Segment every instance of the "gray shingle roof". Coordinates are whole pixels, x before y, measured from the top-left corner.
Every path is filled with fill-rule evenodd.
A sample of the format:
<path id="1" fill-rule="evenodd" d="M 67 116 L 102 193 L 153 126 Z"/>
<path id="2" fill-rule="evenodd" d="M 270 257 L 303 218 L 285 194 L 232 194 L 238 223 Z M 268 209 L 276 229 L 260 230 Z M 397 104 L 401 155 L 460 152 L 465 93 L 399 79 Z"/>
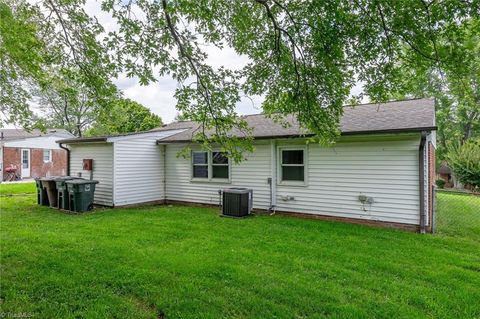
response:
<path id="1" fill-rule="evenodd" d="M 435 108 L 433 99 L 413 99 L 411 100 L 397 101 L 378 104 L 374 103 L 354 106 L 346 106 L 340 122 L 340 126 L 342 134 L 366 134 L 392 132 L 402 132 L 426 130 L 435 130 Z M 285 127 L 262 114 L 256 115 L 248 115 L 243 118 L 253 130 L 253 136 L 258 139 L 263 138 L 288 137 L 301 136 L 310 134 L 301 129 L 297 120 L 292 116 L 288 116 L 283 119 L 291 125 Z M 157 141 L 161 143 L 182 142 L 191 141 L 196 132 L 202 127 L 199 123 L 188 121 L 170 123 L 169 124 L 155 130 L 159 131 L 177 129 L 185 129 L 185 131 Z M 231 133 L 232 136 L 242 137 L 246 134 L 234 128 Z"/>
<path id="2" fill-rule="evenodd" d="M 64 129 L 48 129 L 44 132 L 38 129 L 34 129 L 30 131 L 23 129 L 0 129 L 0 133 L 1 141 L 9 141 L 23 139 L 32 137 L 49 136 L 55 136 L 67 138 L 68 137 L 73 137 L 73 135 Z"/>

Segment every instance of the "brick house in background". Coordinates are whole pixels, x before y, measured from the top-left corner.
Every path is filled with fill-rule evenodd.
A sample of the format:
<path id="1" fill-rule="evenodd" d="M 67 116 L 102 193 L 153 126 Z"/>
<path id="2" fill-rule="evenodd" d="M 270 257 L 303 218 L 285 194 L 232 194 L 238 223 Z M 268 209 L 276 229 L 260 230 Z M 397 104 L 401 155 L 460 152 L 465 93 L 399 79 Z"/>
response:
<path id="1" fill-rule="evenodd" d="M 15 170 L 16 175 L 22 179 L 59 175 L 66 175 L 67 163 L 67 154 L 65 150 L 61 149 L 55 141 L 61 138 L 68 138 L 74 136 L 67 131 L 62 129 L 49 129 L 45 132 L 35 130 L 28 132 L 24 130 L 16 129 L 0 129 L 0 181 L 8 180 L 12 175 L 11 171 Z"/>

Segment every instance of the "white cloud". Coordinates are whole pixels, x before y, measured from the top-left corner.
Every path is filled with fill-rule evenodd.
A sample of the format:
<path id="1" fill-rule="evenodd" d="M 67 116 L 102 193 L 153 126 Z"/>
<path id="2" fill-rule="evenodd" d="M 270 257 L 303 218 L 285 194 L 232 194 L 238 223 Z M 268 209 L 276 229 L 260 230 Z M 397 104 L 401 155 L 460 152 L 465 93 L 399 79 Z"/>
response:
<path id="1" fill-rule="evenodd" d="M 177 82 L 170 77 L 166 76 L 157 79 L 158 81 L 145 86 L 141 86 L 137 78 L 129 78 L 122 74 L 118 78 L 113 80 L 119 89 L 123 91 L 125 97 L 129 98 L 138 102 L 147 107 L 153 112 L 161 117 L 164 123 L 172 122 L 177 112 L 175 108 L 176 102 L 174 95 L 177 86 Z M 248 58 L 237 54 L 233 49 L 228 47 L 221 49 L 211 46 L 204 46 L 204 50 L 209 56 L 206 62 L 216 68 L 223 66 L 230 69 L 240 69 L 248 63 Z M 107 32 L 118 30 L 118 26 L 110 14 L 103 11 L 101 9 L 99 0 L 86 0 L 85 9 L 90 15 L 94 15 L 103 26 Z M 237 105 L 236 109 L 239 114 L 252 114 L 261 112 L 261 104 L 264 98 L 260 96 L 256 96 L 249 98 L 244 97 Z M 352 94 L 359 94 L 362 90 L 362 84 L 358 83 L 352 90 Z M 13 127 L 13 125 L 7 125 L 7 127 Z M 367 98 L 362 102 L 367 102 Z"/>
<path id="2" fill-rule="evenodd" d="M 160 116 L 165 123 L 171 122 L 177 113 L 175 107 L 176 101 L 173 95 L 176 87 L 176 83 L 173 79 L 165 77 L 161 77 L 158 82 L 149 84 L 148 86 L 144 86 L 140 85 L 138 80 L 134 79 L 130 79 L 127 81 L 114 81 L 124 92 L 124 96 L 140 103 L 149 108 L 154 113 Z"/>
<path id="3" fill-rule="evenodd" d="M 177 112 L 175 108 L 176 102 L 174 94 L 178 83 L 170 77 L 166 76 L 159 78 L 157 82 L 144 86 L 140 85 L 137 78 L 128 78 L 124 75 L 120 75 L 114 82 L 119 89 L 123 91 L 125 96 L 142 104 L 161 117 L 165 123 L 172 122 Z M 205 45 L 203 48 L 208 55 L 207 63 L 216 68 L 223 66 L 230 69 L 240 69 L 249 62 L 247 57 L 238 55 L 232 48 L 226 47 L 222 49 L 212 46 Z M 101 10 L 100 1 L 96 0 L 87 0 L 85 8 L 89 14 L 96 16 L 99 22 L 103 25 L 107 32 L 117 30 L 118 26 L 111 15 Z M 243 98 L 237 105 L 236 111 L 240 114 L 252 114 L 261 112 L 261 104 L 264 98 L 260 96 L 256 96 L 251 98 Z M 352 89 L 352 94 L 359 94 L 362 90 L 362 85 L 358 84 Z"/>
<path id="4" fill-rule="evenodd" d="M 147 107 L 153 112 L 161 117 L 166 124 L 173 121 L 177 113 L 175 106 L 177 101 L 174 97 L 175 90 L 177 86 L 177 82 L 170 77 L 166 76 L 157 79 L 158 81 L 145 86 L 140 85 L 137 78 L 128 78 L 124 75 L 120 75 L 114 82 L 120 90 L 124 91 L 124 96 L 138 102 Z M 228 47 L 221 49 L 211 46 L 205 46 L 204 49 L 209 56 L 207 63 L 216 68 L 223 66 L 230 69 L 240 69 L 249 61 L 245 56 L 239 56 L 233 49 Z M 86 11 L 90 14 L 96 16 L 98 20 L 104 27 L 107 32 L 117 30 L 118 27 L 111 15 L 102 11 L 100 5 L 100 1 L 88 0 L 85 7 Z M 260 105 L 261 107 L 262 97 L 253 97 L 252 100 L 244 98 L 237 104 L 237 112 L 240 114 L 251 114 L 261 112 Z"/>

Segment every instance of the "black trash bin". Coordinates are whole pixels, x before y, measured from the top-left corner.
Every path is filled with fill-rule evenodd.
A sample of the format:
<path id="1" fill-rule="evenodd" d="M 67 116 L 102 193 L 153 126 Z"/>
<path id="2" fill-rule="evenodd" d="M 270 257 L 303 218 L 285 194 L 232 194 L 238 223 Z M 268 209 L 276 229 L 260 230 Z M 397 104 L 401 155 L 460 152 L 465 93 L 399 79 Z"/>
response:
<path id="1" fill-rule="evenodd" d="M 44 190 L 46 191 L 48 199 L 49 205 L 51 207 L 57 208 L 57 192 L 55 179 L 59 177 L 57 176 L 54 176 L 50 177 L 46 177 L 40 178 L 41 183 Z"/>
<path id="2" fill-rule="evenodd" d="M 83 212 L 88 211 L 93 209 L 93 205 L 94 197 L 95 187 L 99 182 L 94 180 L 75 179 L 64 181 L 67 187 L 69 203 L 68 204 L 71 211 L 79 212 Z"/>
<path id="3" fill-rule="evenodd" d="M 49 205 L 48 196 L 46 191 L 43 187 L 40 178 L 35 178 L 37 194 L 37 203 L 38 205 L 47 206 Z"/>
<path id="4" fill-rule="evenodd" d="M 56 185 L 57 191 L 57 208 L 62 209 L 68 210 L 69 208 L 69 202 L 67 186 L 65 183 L 66 181 L 76 179 L 80 179 L 82 178 L 66 176 L 62 176 L 62 177 L 55 178 Z"/>

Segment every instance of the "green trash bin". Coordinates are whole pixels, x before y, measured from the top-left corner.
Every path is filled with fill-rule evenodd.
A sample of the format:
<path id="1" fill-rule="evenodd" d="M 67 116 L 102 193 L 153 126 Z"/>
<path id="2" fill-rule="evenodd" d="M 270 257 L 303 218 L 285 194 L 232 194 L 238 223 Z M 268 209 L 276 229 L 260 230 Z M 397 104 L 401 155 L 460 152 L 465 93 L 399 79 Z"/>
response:
<path id="1" fill-rule="evenodd" d="M 48 199 L 49 205 L 51 207 L 57 208 L 57 192 L 55 179 L 59 177 L 60 176 L 54 176 L 50 177 L 46 177 L 40 178 L 41 183 L 44 190 L 46 191 Z"/>
<path id="2" fill-rule="evenodd" d="M 66 176 L 62 176 L 54 179 L 56 183 L 57 193 L 57 208 L 62 209 L 68 210 L 69 208 L 69 203 L 68 192 L 67 187 L 65 183 L 66 181 L 76 179 L 80 179 L 82 178 Z"/>
<path id="3" fill-rule="evenodd" d="M 47 206 L 49 205 L 48 196 L 46 191 L 43 187 L 40 178 L 35 178 L 37 194 L 37 203 L 38 205 Z"/>
<path id="4" fill-rule="evenodd" d="M 93 205 L 94 197 L 95 187 L 99 182 L 94 180 L 74 179 L 65 181 L 67 188 L 69 201 L 68 205 L 70 210 L 76 212 L 83 212 L 88 211 L 93 209 Z"/>

